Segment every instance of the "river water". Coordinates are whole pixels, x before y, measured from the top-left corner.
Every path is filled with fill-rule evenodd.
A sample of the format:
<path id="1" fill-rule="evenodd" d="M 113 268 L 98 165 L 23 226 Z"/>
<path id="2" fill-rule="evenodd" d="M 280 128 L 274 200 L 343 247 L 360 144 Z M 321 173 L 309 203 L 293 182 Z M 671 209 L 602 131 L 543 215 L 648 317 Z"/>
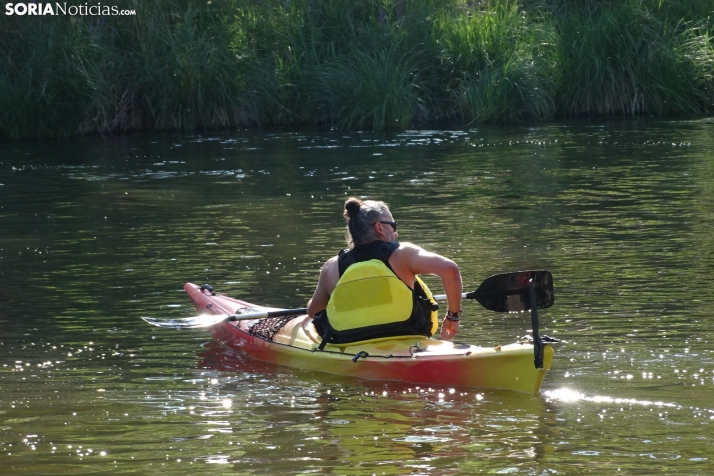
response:
<path id="1" fill-rule="evenodd" d="M 0 474 L 438 474 L 711 474 L 714 470 L 714 365 L 711 306 L 714 300 L 714 123 L 708 117 L 677 120 L 600 121 L 456 130 L 418 130 L 383 134 L 299 131 L 213 133 L 185 136 L 155 134 L 56 141 L 0 143 Z M 549 269 L 555 278 L 556 304 L 542 314 L 542 332 L 562 339 L 539 395 L 479 389 L 421 388 L 395 382 L 375 383 L 261 364 L 213 345 L 206 330 L 169 330 L 148 326 L 140 316 L 180 318 L 196 313 L 182 287 L 185 282 L 211 283 L 218 292 L 274 307 L 303 307 L 314 288 L 321 263 L 345 245 L 341 203 L 350 195 L 386 200 L 399 224 L 400 237 L 458 261 L 467 291 L 492 274 L 523 269 Z M 465 301 L 460 341 L 483 345 L 509 344 L 531 327 L 526 315 L 498 315 Z M 429 280 L 433 292 L 442 292 L 437 281 Z"/>

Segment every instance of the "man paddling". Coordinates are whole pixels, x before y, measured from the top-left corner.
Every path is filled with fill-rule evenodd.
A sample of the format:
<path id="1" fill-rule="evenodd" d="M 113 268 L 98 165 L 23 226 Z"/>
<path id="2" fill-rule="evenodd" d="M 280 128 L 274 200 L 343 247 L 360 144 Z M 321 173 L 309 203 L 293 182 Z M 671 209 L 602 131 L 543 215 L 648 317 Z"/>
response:
<path id="1" fill-rule="evenodd" d="M 452 260 L 426 250 L 414 244 L 397 242 L 397 226 L 387 204 L 380 201 L 364 200 L 352 197 L 345 202 L 343 215 L 348 222 L 346 236 L 350 248 L 329 259 L 322 266 L 317 287 L 307 306 L 309 316 L 315 317 L 315 325 L 324 337 L 323 343 L 344 343 L 362 340 L 403 335 L 432 335 L 438 327 L 437 308 L 426 285 L 418 278 L 419 274 L 432 274 L 440 277 L 447 297 L 448 307 L 442 323 L 441 339 L 452 340 L 458 334 L 461 309 L 462 283 L 459 268 Z"/>

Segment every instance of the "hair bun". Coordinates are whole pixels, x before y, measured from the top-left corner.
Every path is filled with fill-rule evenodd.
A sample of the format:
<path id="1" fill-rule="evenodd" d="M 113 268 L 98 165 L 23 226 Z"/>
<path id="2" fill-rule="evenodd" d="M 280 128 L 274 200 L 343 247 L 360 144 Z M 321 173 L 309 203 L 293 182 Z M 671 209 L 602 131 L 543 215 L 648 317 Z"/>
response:
<path id="1" fill-rule="evenodd" d="M 345 213 L 346 217 L 351 218 L 355 216 L 359 211 L 362 205 L 362 201 L 355 197 L 351 197 L 344 203 Z"/>

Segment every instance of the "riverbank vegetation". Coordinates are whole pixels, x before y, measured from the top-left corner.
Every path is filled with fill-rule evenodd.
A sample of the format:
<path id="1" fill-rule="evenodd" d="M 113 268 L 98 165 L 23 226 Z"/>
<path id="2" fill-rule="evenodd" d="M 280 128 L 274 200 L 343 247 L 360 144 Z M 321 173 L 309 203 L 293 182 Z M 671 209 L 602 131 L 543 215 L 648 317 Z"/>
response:
<path id="1" fill-rule="evenodd" d="M 116 0 L 118 8 L 136 10 L 136 16 L 0 16 L 0 133 L 4 137 L 46 137 L 145 130 L 199 130 L 292 124 L 333 126 L 344 130 L 401 128 L 436 122 L 463 124 L 538 121 L 557 117 L 663 115 L 712 111 L 714 107 L 714 2 L 710 0 L 481 0 L 232 0 L 144 2 Z"/>

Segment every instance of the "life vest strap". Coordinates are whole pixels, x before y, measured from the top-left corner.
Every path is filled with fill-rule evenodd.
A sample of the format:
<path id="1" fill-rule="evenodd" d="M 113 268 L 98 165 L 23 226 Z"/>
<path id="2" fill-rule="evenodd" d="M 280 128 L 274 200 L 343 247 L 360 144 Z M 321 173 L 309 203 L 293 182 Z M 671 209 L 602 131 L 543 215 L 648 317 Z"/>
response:
<path id="1" fill-rule="evenodd" d="M 399 246 L 399 242 L 386 242 L 375 241 L 356 247 L 351 250 L 347 249 L 341 250 L 338 255 L 338 265 L 339 277 L 341 277 L 348 268 L 355 263 L 375 258 L 381 261 L 392 271 L 393 271 L 389 262 L 389 258 L 392 254 Z"/>
<path id="2" fill-rule="evenodd" d="M 356 262 L 354 256 L 347 250 L 341 250 L 338 255 L 338 263 L 339 277 L 342 277 L 347 268 Z"/>
<path id="3" fill-rule="evenodd" d="M 332 336 L 332 333 L 329 327 L 330 326 L 326 326 L 326 329 L 323 337 L 320 343 L 317 348 L 319 351 L 323 351 L 326 345 L 330 340 Z"/>

